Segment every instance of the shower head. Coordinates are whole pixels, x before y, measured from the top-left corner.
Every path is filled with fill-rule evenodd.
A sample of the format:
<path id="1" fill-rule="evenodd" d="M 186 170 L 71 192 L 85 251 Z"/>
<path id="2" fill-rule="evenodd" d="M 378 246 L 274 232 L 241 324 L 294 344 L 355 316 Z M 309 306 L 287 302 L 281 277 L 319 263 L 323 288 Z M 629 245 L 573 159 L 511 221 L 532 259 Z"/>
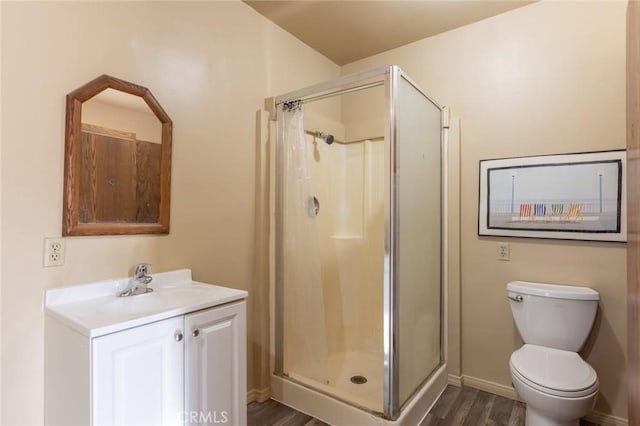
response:
<path id="1" fill-rule="evenodd" d="M 334 141 L 335 140 L 333 135 L 324 133 L 324 132 L 319 131 L 318 133 L 317 131 L 317 136 L 322 139 L 329 145 L 333 143 Z"/>

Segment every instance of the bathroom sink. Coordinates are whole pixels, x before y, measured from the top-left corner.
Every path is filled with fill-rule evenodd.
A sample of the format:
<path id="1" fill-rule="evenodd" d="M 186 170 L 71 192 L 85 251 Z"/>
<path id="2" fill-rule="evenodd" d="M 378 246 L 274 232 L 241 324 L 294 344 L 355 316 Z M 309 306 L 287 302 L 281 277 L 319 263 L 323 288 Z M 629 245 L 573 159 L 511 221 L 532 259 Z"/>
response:
<path id="1" fill-rule="evenodd" d="M 48 290 L 45 295 L 45 311 L 68 324 L 86 336 L 94 337 L 141 325 L 190 312 L 240 300 L 247 297 L 246 291 L 192 281 L 190 269 L 150 275 L 154 278 L 148 286 L 154 290 L 144 294 L 122 297 L 118 296 L 130 281 L 126 278 Z"/>
<path id="2" fill-rule="evenodd" d="M 115 297 L 111 300 L 106 301 L 97 306 L 97 312 L 111 315 L 118 314 L 124 314 L 128 315 L 135 314 L 145 314 L 153 312 L 157 310 L 162 302 L 162 298 L 159 292 L 152 292 L 141 295 L 126 297 Z"/>
<path id="3" fill-rule="evenodd" d="M 147 314 L 177 307 L 205 298 L 212 292 L 208 289 L 205 289 L 193 286 L 187 288 L 173 287 L 163 287 L 152 289 L 155 291 L 140 295 L 124 297 L 116 297 L 98 305 L 98 312 L 108 314 L 122 314 L 126 315 L 139 314 Z"/>

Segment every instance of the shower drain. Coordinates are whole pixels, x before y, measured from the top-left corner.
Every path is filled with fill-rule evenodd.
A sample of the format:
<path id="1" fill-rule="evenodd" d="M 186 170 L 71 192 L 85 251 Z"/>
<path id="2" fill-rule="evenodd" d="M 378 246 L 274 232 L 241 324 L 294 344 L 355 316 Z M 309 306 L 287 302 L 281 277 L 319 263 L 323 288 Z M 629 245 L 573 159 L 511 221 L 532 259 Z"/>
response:
<path id="1" fill-rule="evenodd" d="M 367 378 L 363 376 L 359 375 L 355 375 L 350 378 L 350 381 L 355 384 L 364 384 L 367 382 Z"/>

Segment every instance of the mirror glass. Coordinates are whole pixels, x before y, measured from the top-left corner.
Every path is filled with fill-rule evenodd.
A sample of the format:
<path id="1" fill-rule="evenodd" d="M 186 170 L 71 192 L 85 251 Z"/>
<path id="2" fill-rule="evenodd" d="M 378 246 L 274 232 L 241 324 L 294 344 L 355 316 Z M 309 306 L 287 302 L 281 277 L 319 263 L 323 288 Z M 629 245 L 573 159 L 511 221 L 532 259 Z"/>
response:
<path id="1" fill-rule="evenodd" d="M 158 213 L 160 190 L 160 169 L 161 123 L 141 98 L 109 88 L 82 104 L 81 140 L 82 146 L 80 177 L 79 223 L 121 222 L 130 223 L 136 222 L 153 223 L 158 222 Z"/>
<path id="2" fill-rule="evenodd" d="M 165 157 L 170 158 L 171 122 L 147 89 L 107 76 L 102 76 L 103 84 L 95 84 L 95 80 L 68 95 L 67 102 L 67 132 L 65 170 L 65 205 L 63 235 L 96 235 L 152 233 L 168 233 L 168 180 L 170 173 L 170 164 Z"/>

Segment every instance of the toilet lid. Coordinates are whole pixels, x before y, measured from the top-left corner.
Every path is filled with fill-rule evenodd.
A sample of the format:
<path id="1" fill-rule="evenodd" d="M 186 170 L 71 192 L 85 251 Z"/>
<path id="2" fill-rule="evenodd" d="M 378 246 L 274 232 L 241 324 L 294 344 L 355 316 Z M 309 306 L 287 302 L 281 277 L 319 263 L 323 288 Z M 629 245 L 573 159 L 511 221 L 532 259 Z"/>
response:
<path id="1" fill-rule="evenodd" d="M 577 354 L 573 352 L 526 344 L 512 354 L 510 364 L 521 376 L 531 383 L 547 389 L 552 393 L 559 392 L 579 393 L 590 392 L 598 387 L 596 371 Z"/>

